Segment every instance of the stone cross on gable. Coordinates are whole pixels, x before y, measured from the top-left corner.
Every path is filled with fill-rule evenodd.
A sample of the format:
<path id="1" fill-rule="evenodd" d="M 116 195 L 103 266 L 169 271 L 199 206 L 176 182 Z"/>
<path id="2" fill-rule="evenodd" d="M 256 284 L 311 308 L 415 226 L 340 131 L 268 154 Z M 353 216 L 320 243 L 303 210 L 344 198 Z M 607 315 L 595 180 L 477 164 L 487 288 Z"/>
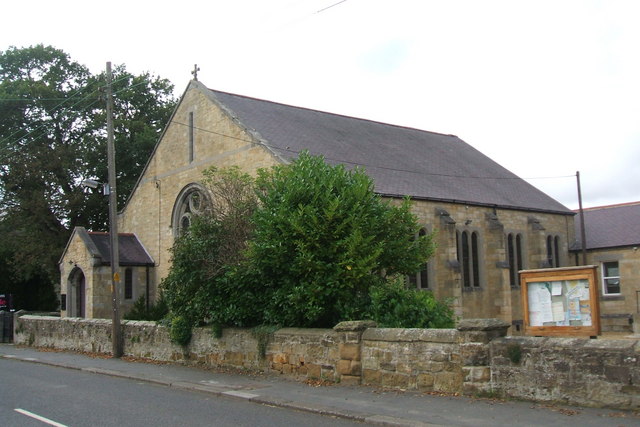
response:
<path id="1" fill-rule="evenodd" d="M 194 76 L 193 79 L 197 81 L 198 79 L 197 74 L 200 69 L 197 65 L 198 64 L 194 64 L 194 68 L 192 72 L 190 73 Z"/>

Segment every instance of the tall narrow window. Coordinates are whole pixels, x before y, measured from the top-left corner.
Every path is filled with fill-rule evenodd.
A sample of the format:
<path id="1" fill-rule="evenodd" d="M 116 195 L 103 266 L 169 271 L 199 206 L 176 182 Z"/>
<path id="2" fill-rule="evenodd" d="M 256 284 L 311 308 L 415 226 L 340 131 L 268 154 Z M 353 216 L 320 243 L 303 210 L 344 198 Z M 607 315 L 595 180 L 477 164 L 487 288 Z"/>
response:
<path id="1" fill-rule="evenodd" d="M 478 233 L 474 231 L 471 235 L 472 246 L 471 247 L 472 250 L 471 255 L 472 268 L 473 278 L 473 287 L 479 287 L 480 283 L 479 258 L 478 253 L 479 255 L 478 242 Z"/>
<path id="2" fill-rule="evenodd" d="M 129 300 L 133 298 L 133 278 L 132 269 L 130 268 L 126 268 L 125 271 L 124 293 L 124 299 Z"/>
<path id="3" fill-rule="evenodd" d="M 601 269 L 602 273 L 603 295 L 616 295 L 621 293 L 619 266 L 617 261 L 613 261 L 609 262 L 603 262 Z"/>
<path id="4" fill-rule="evenodd" d="M 429 263 L 425 263 L 422 268 L 418 273 L 414 274 L 408 276 L 408 280 L 411 286 L 411 287 L 419 289 L 428 289 L 430 288 L 428 271 L 429 267 Z M 427 233 L 425 229 L 421 229 L 417 235 L 421 237 L 426 235 Z"/>
<path id="5" fill-rule="evenodd" d="M 480 269 L 479 246 L 479 236 L 477 232 L 462 231 L 456 234 L 456 239 L 458 250 L 458 260 L 461 267 L 462 283 L 465 288 L 476 288 L 480 287 Z"/>
<path id="6" fill-rule="evenodd" d="M 471 262 L 469 248 L 469 239 L 468 232 L 464 231 L 461 236 L 462 252 L 462 271 L 463 285 L 468 288 L 471 287 L 471 279 L 470 268 Z"/>
<path id="7" fill-rule="evenodd" d="M 519 285 L 519 280 L 518 271 L 523 269 L 522 237 L 520 234 L 510 233 L 507 236 L 507 257 L 509 268 L 509 278 L 511 287 L 515 287 Z"/>
<path id="8" fill-rule="evenodd" d="M 553 268 L 560 267 L 560 251 L 559 253 L 560 245 L 560 236 L 553 236 L 549 235 L 546 240 L 547 258 L 547 265 Z"/>
<path id="9" fill-rule="evenodd" d="M 517 266 L 517 270 L 523 270 L 524 268 L 523 258 L 522 245 L 522 237 L 520 234 L 516 235 L 516 254 Z"/>
<path id="10" fill-rule="evenodd" d="M 189 132 L 188 155 L 188 159 L 190 163 L 193 162 L 194 158 L 194 113 L 190 111 L 189 116 Z"/>

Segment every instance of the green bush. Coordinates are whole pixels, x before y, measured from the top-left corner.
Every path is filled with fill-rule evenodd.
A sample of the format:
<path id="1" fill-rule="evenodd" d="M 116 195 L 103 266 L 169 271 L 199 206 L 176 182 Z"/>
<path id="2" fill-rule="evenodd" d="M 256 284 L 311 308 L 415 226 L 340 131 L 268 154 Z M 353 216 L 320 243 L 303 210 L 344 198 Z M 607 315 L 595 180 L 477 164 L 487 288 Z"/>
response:
<path id="1" fill-rule="evenodd" d="M 132 309 L 123 316 L 125 319 L 132 320 L 159 321 L 165 317 L 169 312 L 166 302 L 162 293 L 161 292 L 160 297 L 156 303 L 150 303 L 147 310 L 146 299 L 144 295 L 140 296 L 134 303 Z"/>
<path id="2" fill-rule="evenodd" d="M 188 320 L 181 316 L 177 316 L 172 318 L 171 322 L 170 331 L 170 338 L 173 343 L 183 346 L 186 346 L 190 342 L 192 335 L 192 324 Z"/>
<path id="3" fill-rule="evenodd" d="M 407 288 L 403 278 L 401 278 L 371 287 L 371 303 L 368 317 L 376 321 L 379 327 L 402 328 L 454 328 L 454 315 L 452 309 L 445 303 L 437 301 L 431 292 Z"/>
<path id="4" fill-rule="evenodd" d="M 419 229 L 416 218 L 410 211 L 410 202 L 406 200 L 398 206 L 383 201 L 374 191 L 373 181 L 360 169 L 348 170 L 342 165 L 330 166 L 322 158 L 303 153 L 290 165 L 281 165 L 260 173 L 258 179 L 260 205 L 253 215 L 254 233 L 249 245 L 249 259 L 256 271 L 260 291 L 270 294 L 265 309 L 265 323 L 309 327 L 330 327 L 341 321 L 362 318 L 370 305 L 369 288 L 389 275 L 415 273 L 434 251 L 430 236 L 416 237 Z"/>

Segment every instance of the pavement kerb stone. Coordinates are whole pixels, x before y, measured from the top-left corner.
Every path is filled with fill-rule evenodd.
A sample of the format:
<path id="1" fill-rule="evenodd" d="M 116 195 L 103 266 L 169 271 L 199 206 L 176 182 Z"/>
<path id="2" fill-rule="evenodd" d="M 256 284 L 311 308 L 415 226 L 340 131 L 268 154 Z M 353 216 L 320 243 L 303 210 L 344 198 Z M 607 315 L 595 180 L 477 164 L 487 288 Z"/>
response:
<path id="1" fill-rule="evenodd" d="M 233 390 L 222 391 L 218 390 L 213 390 L 211 386 L 191 382 L 177 381 L 173 382 L 159 379 L 136 375 L 130 373 L 94 367 L 79 367 L 68 364 L 27 357 L 22 357 L 10 355 L 0 355 L 1 359 L 8 359 L 57 367 L 116 377 L 136 380 L 186 390 L 202 392 L 219 396 L 226 396 L 232 398 L 246 400 L 259 404 L 291 409 L 327 416 L 331 416 L 371 424 L 387 426 L 433 426 L 435 425 L 417 421 L 388 416 L 361 413 L 354 411 L 346 411 L 341 409 L 307 403 L 286 400 L 257 395 L 247 392 L 243 394 Z"/>

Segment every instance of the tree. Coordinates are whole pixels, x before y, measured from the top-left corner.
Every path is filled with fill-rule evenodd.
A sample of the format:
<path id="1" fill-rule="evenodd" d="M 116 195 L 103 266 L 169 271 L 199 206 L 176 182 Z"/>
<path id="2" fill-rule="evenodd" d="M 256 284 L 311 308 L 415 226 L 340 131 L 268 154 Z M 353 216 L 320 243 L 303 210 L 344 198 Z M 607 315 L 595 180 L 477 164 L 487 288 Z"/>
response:
<path id="1" fill-rule="evenodd" d="M 398 206 L 384 201 L 374 192 L 373 181 L 361 169 L 347 170 L 343 165 L 329 166 L 322 158 L 303 153 L 290 165 L 281 165 L 259 174 L 260 206 L 253 218 L 255 229 L 250 245 L 250 257 L 262 285 L 272 293 L 264 316 L 269 323 L 291 326 L 329 327 L 342 320 L 360 319 L 367 314 L 371 303 L 370 295 L 371 287 L 397 275 L 415 273 L 433 253 L 434 247 L 430 235 L 418 236 L 417 218 L 410 211 L 410 202 L 407 198 Z"/>
<path id="2" fill-rule="evenodd" d="M 6 226 L 2 238 L 14 243 L 11 262 L 17 274 L 29 275 L 29 271 L 42 271 L 51 283 L 58 280 L 57 262 L 73 227 L 81 225 L 91 229 L 104 229 L 108 217 L 107 200 L 101 193 L 86 194 L 80 183 L 84 179 L 91 178 L 107 182 L 104 102 L 100 90 L 105 84 L 104 74 L 92 75 L 86 67 L 74 61 L 64 52 L 49 46 L 38 45 L 27 48 L 10 48 L 0 54 L 0 219 Z M 172 85 L 166 80 L 146 74 L 135 76 L 127 72 L 124 66 L 116 66 L 114 75 L 116 147 L 118 162 L 118 191 L 121 202 L 127 197 L 175 103 L 172 94 Z"/>

